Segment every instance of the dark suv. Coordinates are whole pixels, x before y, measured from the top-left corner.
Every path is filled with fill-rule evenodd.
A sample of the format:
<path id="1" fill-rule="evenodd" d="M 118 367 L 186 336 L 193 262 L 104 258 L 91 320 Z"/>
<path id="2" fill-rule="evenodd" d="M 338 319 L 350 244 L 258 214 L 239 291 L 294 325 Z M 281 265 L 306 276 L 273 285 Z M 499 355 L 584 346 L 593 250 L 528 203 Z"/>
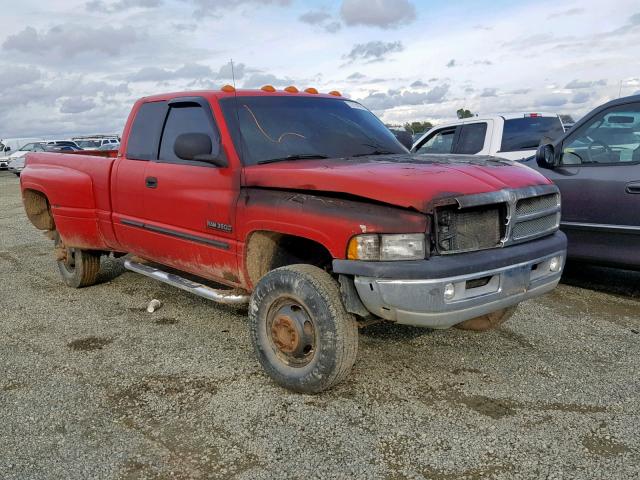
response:
<path id="1" fill-rule="evenodd" d="M 539 169 L 560 188 L 562 198 L 562 215 L 561 228 L 569 238 L 568 254 L 570 258 L 640 270 L 640 94 L 615 100 L 600 106 L 588 114 L 563 136 L 552 143 L 540 146 L 535 157 L 523 162 L 529 166 Z"/>

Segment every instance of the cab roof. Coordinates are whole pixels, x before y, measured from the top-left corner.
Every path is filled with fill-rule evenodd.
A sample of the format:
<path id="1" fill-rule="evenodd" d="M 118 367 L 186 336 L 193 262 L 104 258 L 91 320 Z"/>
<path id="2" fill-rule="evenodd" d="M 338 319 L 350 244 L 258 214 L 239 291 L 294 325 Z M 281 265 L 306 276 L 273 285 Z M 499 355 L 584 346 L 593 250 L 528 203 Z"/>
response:
<path id="1" fill-rule="evenodd" d="M 144 97 L 140 99 L 146 102 L 153 101 L 160 101 L 169 100 L 174 98 L 200 96 L 207 98 L 215 98 L 220 99 L 238 96 L 238 97 L 257 96 L 294 96 L 312 98 L 328 98 L 337 99 L 335 98 L 345 99 L 339 92 L 335 91 L 327 93 L 321 93 L 314 89 L 299 90 L 294 87 L 286 87 L 286 89 L 276 89 L 270 86 L 265 86 L 260 89 L 235 89 L 229 85 L 222 88 L 224 89 L 214 90 L 185 91 L 179 92 L 171 92 Z M 271 89 L 264 90 L 268 87 Z"/>

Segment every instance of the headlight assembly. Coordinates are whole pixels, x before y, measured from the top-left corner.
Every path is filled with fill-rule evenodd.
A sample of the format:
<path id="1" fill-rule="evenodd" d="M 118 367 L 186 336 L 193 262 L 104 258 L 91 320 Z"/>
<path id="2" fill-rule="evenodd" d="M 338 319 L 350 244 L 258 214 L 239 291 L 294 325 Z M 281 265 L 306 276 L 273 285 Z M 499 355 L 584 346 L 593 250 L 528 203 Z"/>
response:
<path id="1" fill-rule="evenodd" d="M 347 254 L 348 259 L 353 260 L 381 261 L 416 260 L 425 258 L 426 248 L 426 235 L 422 234 L 367 234 L 354 236 L 349 242 Z"/>

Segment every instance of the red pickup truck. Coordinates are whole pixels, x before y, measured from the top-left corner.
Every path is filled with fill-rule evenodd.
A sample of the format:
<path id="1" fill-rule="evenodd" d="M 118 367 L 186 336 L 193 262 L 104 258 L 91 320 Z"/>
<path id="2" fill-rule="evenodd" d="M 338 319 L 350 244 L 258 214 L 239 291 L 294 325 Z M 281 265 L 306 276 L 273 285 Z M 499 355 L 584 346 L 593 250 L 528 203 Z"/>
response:
<path id="1" fill-rule="evenodd" d="M 432 328 L 456 326 L 476 330 L 494 328 L 509 317 L 518 303 L 549 291 L 558 283 L 564 263 L 567 238 L 558 230 L 560 199 L 556 186 L 532 169 L 507 160 L 473 156 L 423 156 L 410 154 L 369 110 L 335 92 L 324 95 L 311 88 L 299 93 L 293 86 L 279 92 L 267 85 L 264 89 L 236 91 L 228 85 L 220 91 L 174 93 L 142 98 L 135 104 L 124 129 L 120 150 L 106 156 L 52 153 L 29 153 L 21 178 L 24 205 L 30 221 L 55 239 L 59 271 L 69 287 L 85 287 L 95 282 L 102 255 L 125 255 L 126 268 L 222 303 L 248 303 L 252 340 L 260 363 L 276 382 L 295 391 L 319 392 L 344 379 L 356 360 L 358 325 L 381 319 Z"/>

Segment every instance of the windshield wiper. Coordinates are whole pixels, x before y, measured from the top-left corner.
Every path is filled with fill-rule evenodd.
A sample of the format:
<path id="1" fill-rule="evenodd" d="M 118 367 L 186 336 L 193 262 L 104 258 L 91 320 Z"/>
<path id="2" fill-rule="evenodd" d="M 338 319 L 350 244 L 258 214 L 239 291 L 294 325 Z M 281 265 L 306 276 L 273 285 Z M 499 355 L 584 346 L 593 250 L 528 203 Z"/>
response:
<path id="1" fill-rule="evenodd" d="M 386 150 L 379 150 L 377 149 L 370 152 L 364 153 L 360 153 L 352 155 L 350 156 L 353 157 L 359 157 L 377 155 L 384 155 L 397 154 L 397 152 L 394 152 Z"/>
<path id="2" fill-rule="evenodd" d="M 325 159 L 330 157 L 320 154 L 293 154 L 285 157 L 276 158 L 261 160 L 256 163 L 259 164 L 265 164 L 291 160 L 314 159 Z"/>
<path id="3" fill-rule="evenodd" d="M 360 157 L 374 155 L 381 155 L 396 154 L 399 152 L 393 152 L 384 148 L 384 147 L 376 142 L 372 144 L 366 143 L 362 143 L 362 146 L 371 147 L 372 149 L 370 152 L 351 155 L 351 157 Z"/>

